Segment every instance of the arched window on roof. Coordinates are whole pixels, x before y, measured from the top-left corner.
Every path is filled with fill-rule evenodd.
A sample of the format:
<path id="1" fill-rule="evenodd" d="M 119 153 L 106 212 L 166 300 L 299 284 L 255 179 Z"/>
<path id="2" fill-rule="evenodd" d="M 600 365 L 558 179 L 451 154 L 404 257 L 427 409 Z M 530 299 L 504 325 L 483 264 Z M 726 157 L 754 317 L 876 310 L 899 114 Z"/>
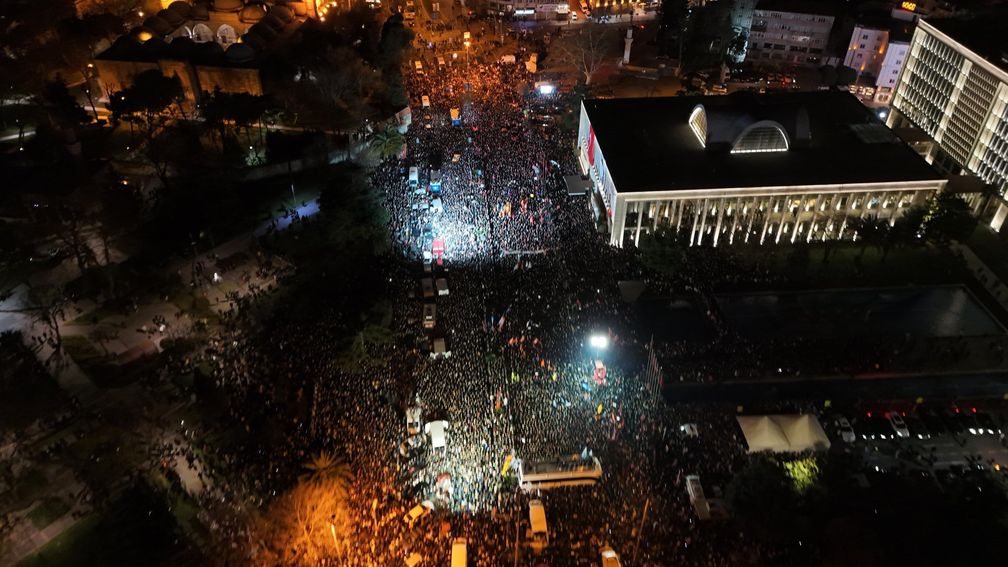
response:
<path id="1" fill-rule="evenodd" d="M 708 126 L 706 112 L 703 105 L 697 105 L 692 111 L 688 121 L 690 127 L 700 143 L 702 147 L 706 147 L 706 143 L 708 131 Z"/>
<path id="2" fill-rule="evenodd" d="M 771 121 L 761 121 L 753 124 L 740 134 L 732 146 L 731 153 L 758 153 L 787 151 L 789 147 L 788 139 L 782 127 L 778 123 Z"/>

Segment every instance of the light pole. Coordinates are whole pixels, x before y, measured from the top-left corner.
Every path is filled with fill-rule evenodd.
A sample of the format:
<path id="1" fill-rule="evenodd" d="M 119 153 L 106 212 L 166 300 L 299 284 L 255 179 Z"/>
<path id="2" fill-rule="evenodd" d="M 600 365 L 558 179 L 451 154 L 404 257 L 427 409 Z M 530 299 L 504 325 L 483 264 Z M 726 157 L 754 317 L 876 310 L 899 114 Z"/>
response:
<path id="1" fill-rule="evenodd" d="M 464 44 L 466 51 L 466 72 L 468 76 L 469 70 L 469 53 L 470 41 L 465 41 Z"/>

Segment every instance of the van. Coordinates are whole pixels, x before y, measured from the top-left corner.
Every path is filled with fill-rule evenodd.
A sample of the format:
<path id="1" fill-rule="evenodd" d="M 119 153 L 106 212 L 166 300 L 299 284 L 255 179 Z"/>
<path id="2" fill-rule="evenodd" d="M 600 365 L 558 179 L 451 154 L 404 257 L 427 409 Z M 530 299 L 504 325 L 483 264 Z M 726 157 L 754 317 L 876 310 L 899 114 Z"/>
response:
<path id="1" fill-rule="evenodd" d="M 433 504 L 428 501 L 424 501 L 415 506 L 406 513 L 403 519 L 410 529 L 411 529 L 415 526 L 417 522 L 428 515 L 433 507 Z"/>
<path id="2" fill-rule="evenodd" d="M 618 555 L 610 546 L 605 546 L 600 549 L 602 567 L 621 567 L 621 563 Z"/>
<path id="3" fill-rule="evenodd" d="M 451 559 L 451 567 L 467 567 L 467 539 L 463 537 L 459 537 L 454 540 L 452 544 Z"/>
<path id="4" fill-rule="evenodd" d="M 431 193 L 436 195 L 441 193 L 441 188 L 442 184 L 441 179 L 441 173 L 439 169 L 431 169 L 430 173 L 429 186 Z"/>
<path id="5" fill-rule="evenodd" d="M 436 304 L 425 304 L 423 308 L 423 327 L 426 329 L 434 329 L 436 322 Z"/>
<path id="6" fill-rule="evenodd" d="M 536 499 L 531 501 L 529 505 L 530 531 L 530 547 L 537 552 L 541 551 L 547 547 L 549 542 L 549 538 L 544 506 L 540 500 Z"/>
<path id="7" fill-rule="evenodd" d="M 446 278 L 437 278 L 435 282 L 436 291 L 438 296 L 445 296 L 449 295 L 449 291 L 447 282 Z"/>
<path id="8" fill-rule="evenodd" d="M 422 412 L 420 406 L 410 406 L 406 411 L 406 421 L 407 433 L 411 436 L 419 434 L 422 430 Z"/>
<path id="9" fill-rule="evenodd" d="M 417 167 L 409 167 L 408 187 L 415 189 L 419 186 L 418 169 Z"/>
<path id="10" fill-rule="evenodd" d="M 429 108 L 430 106 L 430 101 L 429 96 L 423 94 L 422 99 L 422 104 L 423 108 Z"/>
<path id="11" fill-rule="evenodd" d="M 423 74 L 423 69 L 422 62 L 419 60 L 415 60 L 415 69 L 418 74 Z"/>
<path id="12" fill-rule="evenodd" d="M 430 298 L 434 297 L 434 287 L 433 282 L 431 278 L 423 278 L 421 281 L 422 293 L 424 298 Z"/>
<path id="13" fill-rule="evenodd" d="M 445 65 L 445 61 L 443 57 L 442 56 L 438 56 L 437 58 L 437 62 L 439 67 L 444 67 Z"/>

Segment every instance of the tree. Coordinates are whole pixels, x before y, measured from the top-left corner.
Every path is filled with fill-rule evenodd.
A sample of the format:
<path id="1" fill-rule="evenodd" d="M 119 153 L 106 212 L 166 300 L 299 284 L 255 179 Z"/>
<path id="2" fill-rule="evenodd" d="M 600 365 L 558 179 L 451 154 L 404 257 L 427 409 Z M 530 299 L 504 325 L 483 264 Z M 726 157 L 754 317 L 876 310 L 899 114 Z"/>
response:
<path id="1" fill-rule="evenodd" d="M 393 156 L 398 155 L 401 150 L 404 143 L 404 138 L 395 125 L 390 123 L 386 123 L 383 128 L 379 129 L 373 136 L 371 140 L 371 147 L 378 152 L 379 156 L 383 159 Z"/>
<path id="2" fill-rule="evenodd" d="M 841 66 L 836 69 L 837 77 L 836 85 L 848 85 L 854 82 L 857 78 L 857 71 L 851 67 Z"/>
<path id="3" fill-rule="evenodd" d="M 779 462 L 769 455 L 759 455 L 749 465 L 734 476 L 727 488 L 726 498 L 735 516 L 752 532 L 772 541 L 779 541 L 792 533 L 798 501 L 798 496 L 786 472 Z"/>
<path id="4" fill-rule="evenodd" d="M 641 257 L 644 264 L 650 268 L 669 275 L 679 274 L 686 262 L 686 256 L 683 243 L 677 233 L 672 228 L 663 228 L 653 233 L 642 236 L 640 247 Z"/>
<path id="5" fill-rule="evenodd" d="M 169 111 L 173 103 L 181 113 L 180 103 L 185 96 L 179 76 L 166 77 L 157 69 L 151 69 L 135 74 L 132 85 L 122 91 L 111 94 L 108 107 L 112 113 L 113 120 L 117 121 L 126 116 L 132 117 L 144 126 L 143 134 L 145 142 L 150 142 L 158 130 L 165 125 L 170 116 Z"/>
<path id="6" fill-rule="evenodd" d="M 928 239 L 941 244 L 946 244 L 953 240 L 960 241 L 966 240 L 975 230 L 977 220 L 967 202 L 957 195 L 942 193 L 934 198 L 931 203 L 928 216 L 925 221 L 925 233 Z"/>
<path id="7" fill-rule="evenodd" d="M 592 22 L 587 22 L 569 40 L 561 43 L 561 49 L 565 57 L 584 77 L 586 85 L 591 85 L 592 78 L 602 65 L 611 47 L 609 43 L 612 38 L 611 30 L 603 25 Z"/>
<path id="8" fill-rule="evenodd" d="M 55 285 L 32 286 L 28 291 L 26 310 L 30 313 L 35 321 L 43 324 L 52 334 L 51 342 L 56 351 L 60 350 L 62 338 L 61 333 L 61 324 L 65 317 L 65 310 L 71 304 L 71 300 L 63 287 Z"/>
<path id="9" fill-rule="evenodd" d="M 793 245 L 787 256 L 788 265 L 795 271 L 799 272 L 803 272 L 807 269 L 810 262 L 810 253 L 808 244 L 804 240 L 800 240 Z"/>
<path id="10" fill-rule="evenodd" d="M 673 54 L 670 45 L 673 40 L 677 41 L 677 55 L 682 67 L 683 42 L 689 18 L 689 5 L 687 0 L 662 0 L 659 12 L 659 41 L 665 55 Z"/>
<path id="11" fill-rule="evenodd" d="M 326 450 L 314 455 L 303 467 L 307 472 L 301 477 L 302 481 L 317 483 L 333 482 L 331 488 L 338 491 L 342 497 L 346 497 L 346 491 L 353 478 L 348 465 L 341 459 Z"/>
<path id="12" fill-rule="evenodd" d="M 858 257 L 862 258 L 868 246 L 873 246 L 881 249 L 886 241 L 888 232 L 890 227 L 887 221 L 879 219 L 877 215 L 872 215 L 861 217 L 853 217 L 848 220 L 848 226 L 855 231 L 857 237 L 861 242 L 861 249 Z"/>
<path id="13" fill-rule="evenodd" d="M 329 453 L 323 452 L 314 456 L 312 460 L 305 464 L 308 473 L 302 476 L 294 487 L 278 497 L 271 506 L 265 522 L 259 528 L 264 532 L 262 538 L 275 560 L 283 564 L 319 564 L 324 558 L 345 552 L 347 547 L 346 536 L 349 530 L 350 518 L 346 503 L 348 490 L 352 477 L 346 464 Z"/>
<path id="14" fill-rule="evenodd" d="M 47 116 L 51 125 L 55 128 L 66 131 L 72 131 L 90 121 L 86 111 L 70 93 L 65 82 L 61 77 L 57 76 L 55 80 L 46 82 L 37 102 L 41 105 Z"/>

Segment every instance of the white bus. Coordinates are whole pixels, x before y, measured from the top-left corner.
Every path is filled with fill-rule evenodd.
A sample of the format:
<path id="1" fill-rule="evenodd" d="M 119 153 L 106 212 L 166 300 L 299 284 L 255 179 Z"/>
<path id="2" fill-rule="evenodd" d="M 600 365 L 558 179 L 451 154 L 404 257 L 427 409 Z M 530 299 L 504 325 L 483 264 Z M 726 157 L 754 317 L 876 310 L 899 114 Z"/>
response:
<path id="1" fill-rule="evenodd" d="M 601 480 L 602 470 L 599 460 L 593 456 L 583 460 L 580 455 L 572 455 L 545 461 L 531 462 L 518 461 L 517 471 L 519 484 L 523 490 L 528 491 L 549 489 L 559 487 L 597 484 Z"/>

